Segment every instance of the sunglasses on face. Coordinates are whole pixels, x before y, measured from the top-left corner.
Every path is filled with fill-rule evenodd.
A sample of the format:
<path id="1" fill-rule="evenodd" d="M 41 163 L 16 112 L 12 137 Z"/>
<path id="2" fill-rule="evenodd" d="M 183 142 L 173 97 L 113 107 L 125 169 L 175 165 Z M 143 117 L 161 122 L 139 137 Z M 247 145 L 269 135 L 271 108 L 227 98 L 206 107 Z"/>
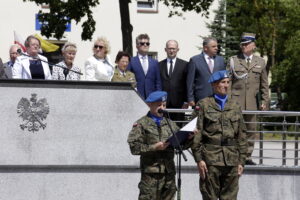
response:
<path id="1" fill-rule="evenodd" d="M 94 45 L 95 50 L 96 49 L 99 48 L 100 50 L 104 48 L 104 46 L 96 45 Z"/>
<path id="2" fill-rule="evenodd" d="M 141 46 L 145 46 L 143 45 L 149 46 L 151 44 L 148 42 L 139 42 L 140 47 Z"/>

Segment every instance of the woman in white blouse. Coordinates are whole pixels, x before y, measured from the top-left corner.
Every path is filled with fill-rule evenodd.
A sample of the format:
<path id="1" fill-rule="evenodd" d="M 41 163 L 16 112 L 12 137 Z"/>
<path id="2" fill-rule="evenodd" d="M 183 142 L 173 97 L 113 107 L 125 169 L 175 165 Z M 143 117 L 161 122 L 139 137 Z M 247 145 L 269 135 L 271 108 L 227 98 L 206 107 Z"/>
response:
<path id="1" fill-rule="evenodd" d="M 42 79 L 47 80 L 52 79 L 52 78 L 49 67 L 47 58 L 39 54 L 38 55 L 41 45 L 41 43 L 39 39 L 32 35 L 28 36 L 25 42 L 26 52 L 25 54 L 18 57 L 17 58 L 12 69 L 12 77 L 18 79 Z"/>
<path id="2" fill-rule="evenodd" d="M 85 63 L 85 72 L 86 80 L 97 81 L 111 81 L 112 77 L 114 73 L 114 67 L 110 60 L 109 56 L 108 55 L 110 52 L 110 46 L 108 40 L 103 37 L 99 37 L 94 43 L 93 50 L 94 55 L 87 59 Z"/>
<path id="3" fill-rule="evenodd" d="M 70 71 L 69 72 L 70 69 L 75 71 L 80 72 L 81 71 L 79 67 L 74 65 L 74 60 L 77 52 L 77 48 L 75 43 L 66 42 L 62 48 L 62 54 L 64 58 L 64 60 L 63 61 L 57 64 L 58 65 L 64 67 L 64 68 L 59 67 L 57 66 L 53 66 L 52 79 L 57 80 L 80 80 L 80 74 Z"/>

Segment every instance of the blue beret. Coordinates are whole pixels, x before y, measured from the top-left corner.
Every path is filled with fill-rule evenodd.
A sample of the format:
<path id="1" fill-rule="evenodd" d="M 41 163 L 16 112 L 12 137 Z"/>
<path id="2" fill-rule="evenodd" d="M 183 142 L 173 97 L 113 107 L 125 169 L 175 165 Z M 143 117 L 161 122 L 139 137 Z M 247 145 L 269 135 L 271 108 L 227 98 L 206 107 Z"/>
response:
<path id="1" fill-rule="evenodd" d="M 147 97 L 146 102 L 148 103 L 157 102 L 166 101 L 167 97 L 167 92 L 163 91 L 157 91 L 153 92 Z"/>
<path id="2" fill-rule="evenodd" d="M 245 44 L 250 42 L 254 42 L 256 40 L 255 36 L 257 36 L 253 33 L 243 33 L 243 35 L 242 35 L 240 44 Z"/>
<path id="3" fill-rule="evenodd" d="M 211 83 L 221 80 L 225 78 L 229 78 L 229 74 L 227 70 L 221 70 L 223 71 L 218 71 L 213 73 L 209 79 L 208 82 Z"/>

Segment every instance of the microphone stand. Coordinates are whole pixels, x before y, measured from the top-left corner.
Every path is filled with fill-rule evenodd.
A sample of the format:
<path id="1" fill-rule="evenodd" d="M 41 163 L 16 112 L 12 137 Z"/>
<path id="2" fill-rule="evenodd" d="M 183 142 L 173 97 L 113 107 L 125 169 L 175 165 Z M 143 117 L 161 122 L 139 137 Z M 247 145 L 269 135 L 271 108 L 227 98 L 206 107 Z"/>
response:
<path id="1" fill-rule="evenodd" d="M 178 175 L 177 184 L 178 189 L 177 196 L 177 200 L 180 200 L 181 198 L 181 155 L 186 162 L 187 160 L 186 155 L 184 153 L 181 145 L 180 144 L 179 140 L 177 136 L 174 132 L 171 125 L 170 124 L 170 117 L 168 112 L 165 113 L 163 113 L 166 119 L 168 125 L 170 129 L 172 134 L 174 137 L 177 144 L 177 147 L 175 147 L 174 146 L 177 159 L 177 177 Z"/>
<path id="2" fill-rule="evenodd" d="M 66 67 L 56 64 L 43 60 L 37 57 L 33 57 L 26 54 L 21 51 L 20 49 L 20 52 L 18 48 L 17 52 L 21 55 L 35 59 L 40 61 L 46 63 L 51 66 L 56 66 L 63 69 L 68 71 L 68 72 L 70 71 L 78 74 L 83 75 L 82 73 L 71 69 L 69 69 Z M 66 76 L 65 79 L 66 81 Z"/>

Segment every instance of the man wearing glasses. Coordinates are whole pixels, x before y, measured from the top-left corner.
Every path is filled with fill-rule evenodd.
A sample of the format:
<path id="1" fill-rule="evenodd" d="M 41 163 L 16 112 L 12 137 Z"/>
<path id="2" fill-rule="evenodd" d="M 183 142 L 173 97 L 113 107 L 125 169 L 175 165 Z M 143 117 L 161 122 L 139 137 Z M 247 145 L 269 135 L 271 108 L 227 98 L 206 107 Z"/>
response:
<path id="1" fill-rule="evenodd" d="M 137 56 L 133 57 L 130 62 L 128 66 L 128 70 L 132 71 L 135 75 L 137 83 L 137 90 L 140 95 L 143 99 L 146 99 L 150 93 L 154 91 L 158 91 L 162 90 L 161 83 L 159 67 L 158 61 L 153 59 L 150 57 L 148 55 L 150 43 L 150 39 L 148 35 L 146 34 L 141 34 L 137 36 L 136 40 Z"/>
<path id="2" fill-rule="evenodd" d="M 251 33 L 243 33 L 240 44 L 241 54 L 234 56 L 230 58 L 228 63 L 228 67 L 232 74 L 231 88 L 231 93 L 232 99 L 236 100 L 240 105 L 242 110 L 266 110 L 269 96 L 268 91 L 269 90 L 267 73 L 266 69 L 266 65 L 264 59 L 258 56 L 253 55 L 254 50 L 256 49 L 255 40 L 255 34 Z M 255 129 L 256 130 L 256 115 L 244 115 L 245 122 L 251 122 L 246 124 L 247 128 L 248 150 L 247 154 L 246 165 L 255 165 L 251 158 L 252 153 L 254 148 L 254 140 L 256 137 Z"/>

